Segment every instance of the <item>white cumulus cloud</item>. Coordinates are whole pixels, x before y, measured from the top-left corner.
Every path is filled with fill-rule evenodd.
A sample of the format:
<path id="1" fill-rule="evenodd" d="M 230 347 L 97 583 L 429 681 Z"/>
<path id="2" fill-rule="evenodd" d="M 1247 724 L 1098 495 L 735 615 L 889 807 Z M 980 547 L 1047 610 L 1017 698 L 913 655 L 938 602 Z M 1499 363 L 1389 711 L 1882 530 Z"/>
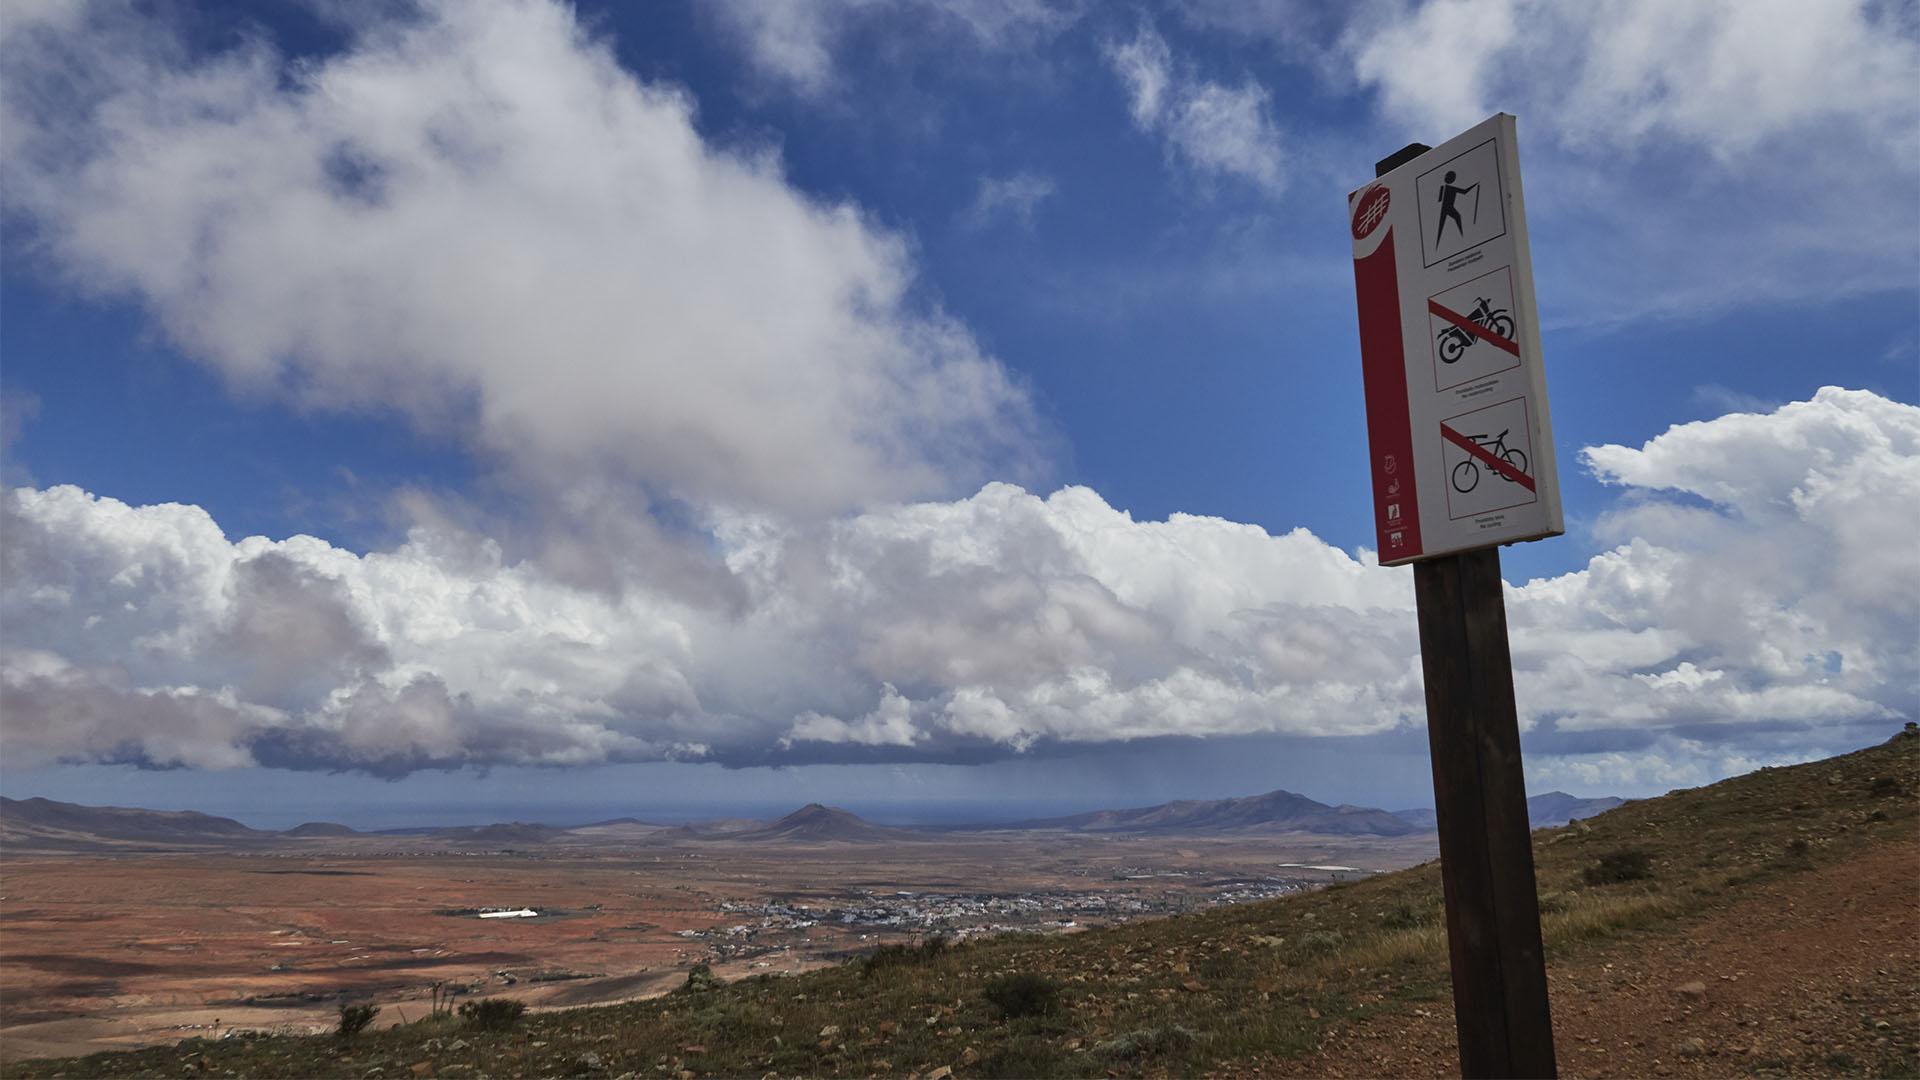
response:
<path id="1" fill-rule="evenodd" d="M 1137 521 L 1082 487 L 1041 497 L 998 482 L 960 501 L 901 503 L 814 523 L 743 509 L 719 515 L 711 537 L 728 601 L 693 598 L 634 580 L 619 589 L 581 588 L 479 536 L 423 524 L 395 549 L 356 555 L 309 537 L 228 539 L 204 511 L 179 504 L 133 507 L 68 486 L 6 493 L 0 603 L 8 644 L 0 675 L 7 759 L 360 769 L 388 776 L 422 768 L 683 759 L 744 763 L 886 760 L 964 761 L 1024 752 L 1042 744 L 1089 744 L 1172 735 L 1365 735 L 1420 724 L 1423 703 L 1410 580 L 1299 530 L 1282 535 L 1210 517 Z M 1621 540 L 1578 572 L 1507 588 L 1517 694 L 1539 776 L 1655 781 L 1647 754 L 1666 754 L 1672 777 L 1711 776 L 1732 761 L 1766 762 L 1846 747 L 1920 711 L 1920 549 L 1920 409 L 1863 392 L 1825 389 L 1810 401 L 1678 427 L 1638 447 L 1593 446 L 1582 457 L 1603 479 L 1627 488 L 1607 525 Z"/>
<path id="2" fill-rule="evenodd" d="M 151 310 L 181 349 L 213 366 L 245 393 L 282 395 L 323 408 L 400 413 L 427 429 L 456 433 L 504 470 L 545 488 L 603 474 L 673 498 L 828 514 L 876 500 L 948 494 L 1032 464 L 1034 421 L 1024 393 L 955 320 L 908 299 L 916 271 L 906 243 L 848 204 L 815 200 L 789 186 L 772 151 L 720 151 L 702 141 L 683 91 L 637 80 L 559 4 L 547 0 L 427 1 L 410 17 L 358 27 L 344 52 L 293 63 L 257 41 L 211 55 L 192 54 L 166 24 L 108 4 L 62 8 L 60 20 L 11 19 L 0 49 L 6 207 L 31 227 L 35 253 L 87 290 L 132 298 Z"/>

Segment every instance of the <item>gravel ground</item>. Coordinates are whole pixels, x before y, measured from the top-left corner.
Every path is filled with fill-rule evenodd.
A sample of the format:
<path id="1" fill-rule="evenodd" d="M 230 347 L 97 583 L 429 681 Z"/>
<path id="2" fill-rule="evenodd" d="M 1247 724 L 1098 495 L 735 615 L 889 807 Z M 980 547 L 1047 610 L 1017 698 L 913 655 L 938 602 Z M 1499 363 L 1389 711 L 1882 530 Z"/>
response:
<path id="1" fill-rule="evenodd" d="M 1896 843 L 1854 861 L 1843 872 L 1806 873 L 1762 884 L 1675 928 L 1637 933 L 1548 967 L 1559 1074 L 1565 1080 L 1600 1077 L 1920 1076 L 1920 852 Z M 1451 1001 L 1440 1001 L 1406 1014 L 1377 1017 L 1333 1032 L 1317 1054 L 1298 1059 L 1261 1061 L 1229 1075 L 1325 1077 L 1447 1077 L 1460 1075 Z"/>

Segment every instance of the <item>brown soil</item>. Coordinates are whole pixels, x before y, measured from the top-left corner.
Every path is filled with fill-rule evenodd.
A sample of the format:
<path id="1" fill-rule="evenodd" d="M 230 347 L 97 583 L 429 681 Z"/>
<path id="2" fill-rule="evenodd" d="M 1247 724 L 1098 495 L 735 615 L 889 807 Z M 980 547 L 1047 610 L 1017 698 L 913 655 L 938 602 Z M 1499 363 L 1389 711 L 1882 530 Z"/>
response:
<path id="1" fill-rule="evenodd" d="M 246 853 L 6 854 L 0 912 L 0 1062 L 137 1047 L 235 1031 L 318 1033 L 334 1028 L 342 1001 L 367 999 L 381 1005 L 380 1026 L 428 1015 L 436 984 L 476 996 L 508 994 L 538 1011 L 656 996 L 684 983 L 690 964 L 709 961 L 723 978 L 813 970 L 896 937 L 873 927 L 825 923 L 801 932 L 767 935 L 765 954 L 723 957 L 680 933 L 758 921 L 751 912 L 718 910 L 718 902 L 774 899 L 824 906 L 850 903 L 854 891 L 1087 891 L 1152 899 L 1208 894 L 1208 882 L 1268 874 L 1277 858 L 1387 868 L 1428 858 L 1431 837 L 1352 841 L 1302 836 L 1276 853 L 1272 840 L 1213 841 L 1052 837 L 856 845 L 695 843 L 641 848 L 615 842 L 507 854 L 374 853 L 391 840 L 358 836 Z M 448 912 L 522 904 L 562 912 L 553 918 L 481 920 Z M 1131 881 L 1123 873 L 1140 865 L 1179 874 Z"/>
<path id="2" fill-rule="evenodd" d="M 1880 848 L 1833 872 L 1794 874 L 1731 897 L 1701 917 L 1656 931 L 1634 933 L 1547 966 L 1560 1077 L 1661 1077 L 1920 1075 L 1920 851 L 1897 843 Z M 1316 1055 L 1256 1062 L 1247 1075 L 1333 1077 L 1448 1077 L 1460 1072 L 1451 1000 L 1446 998 L 1408 1013 L 1381 1015 L 1332 1031 Z"/>
<path id="3" fill-rule="evenodd" d="M 514 1032 L 444 1031 L 438 1023 L 367 1031 L 359 1039 L 205 1039 L 84 1061 L 0 1064 L 5 1075 L 238 1076 L 573 1075 L 990 1076 L 1451 1076 L 1458 1070 L 1447 985 L 1439 867 L 1430 863 L 1289 898 L 1069 935 L 979 937 L 962 948 L 894 950 L 881 962 L 837 965 L 804 978 L 729 979 L 656 1001 L 529 1015 Z M 1766 770 L 1624 806 L 1577 825 L 1535 833 L 1535 877 L 1551 908 L 1545 927 L 1561 1076 L 1920 1077 L 1920 738 L 1902 737 L 1824 762 Z M 158 972 L 62 962 L 67 958 L 178 966 L 172 976 L 200 982 L 197 1008 L 222 1007 L 274 957 L 299 954 L 301 978 L 376 993 L 395 1008 L 421 973 L 373 966 L 437 951 L 457 971 L 464 955 L 513 952 L 617 981 L 673 973 L 700 954 L 739 962 L 743 955 L 672 932 L 750 916 L 727 899 L 824 890 L 843 896 L 891 881 L 996 882 L 996 888 L 1189 889 L 1231 883 L 1229 845 L 1170 844 L 1145 862 L 1139 848 L 1080 838 L 1033 863 L 1008 859 L 1019 847 L 980 845 L 968 859 L 949 846 L 916 844 L 904 861 L 882 866 L 875 848 L 851 844 L 809 852 L 678 849 L 662 860 L 563 858 L 181 862 L 164 874 L 119 863 L 45 867 L 38 878 L 9 862 L 0 1007 L 60 986 L 75 1013 L 105 1001 L 103 1021 L 137 1014 Z M 488 927 L 432 915 L 438 904 L 471 908 L 480 892 L 578 914 L 549 924 Z M 260 907 L 266 882 L 298 883 L 308 901 Z M 636 970 L 626 946 L 690 950 Z M 883 943 L 856 922 L 840 930 L 847 951 Z M 258 869 L 352 869 L 379 875 L 261 875 Z M 1272 844 L 1244 849 L 1248 867 L 1278 855 Z M 86 984 L 122 985 L 109 999 L 80 996 Z M 578 993 L 586 980 L 543 984 L 539 993 Z M 1608 864 L 1639 860 L 1642 874 L 1608 876 Z M 12 1054 L 23 1026 L 0 1030 L 0 1049 Z M 107 907 L 115 921 L 81 921 Z"/>

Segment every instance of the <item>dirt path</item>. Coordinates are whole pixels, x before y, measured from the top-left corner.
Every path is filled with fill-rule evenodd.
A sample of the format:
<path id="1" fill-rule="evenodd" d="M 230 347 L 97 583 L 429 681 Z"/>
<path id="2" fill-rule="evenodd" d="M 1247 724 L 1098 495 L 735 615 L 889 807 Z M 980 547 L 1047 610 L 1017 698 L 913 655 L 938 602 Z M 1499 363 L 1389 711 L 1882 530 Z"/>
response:
<path id="1" fill-rule="evenodd" d="M 1677 927 L 1629 935 L 1548 967 L 1557 1056 L 1561 1078 L 1914 1075 L 1920 1071 L 1920 852 L 1896 843 L 1836 870 L 1804 873 L 1758 886 Z M 1451 1001 L 1446 999 L 1407 1015 L 1384 1016 L 1334 1032 L 1315 1056 L 1256 1064 L 1258 1075 L 1333 1077 L 1444 1077 L 1460 1075 Z"/>

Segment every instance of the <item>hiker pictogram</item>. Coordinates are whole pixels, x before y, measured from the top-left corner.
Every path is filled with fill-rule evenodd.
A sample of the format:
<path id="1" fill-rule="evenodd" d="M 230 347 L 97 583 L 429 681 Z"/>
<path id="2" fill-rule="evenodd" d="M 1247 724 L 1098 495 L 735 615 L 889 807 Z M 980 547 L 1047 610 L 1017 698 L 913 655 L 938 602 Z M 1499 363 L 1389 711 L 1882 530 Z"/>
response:
<path id="1" fill-rule="evenodd" d="M 1435 241 L 1436 247 L 1444 237 L 1446 225 L 1449 219 L 1454 222 L 1457 232 L 1464 236 L 1465 228 L 1456 205 L 1459 196 L 1473 194 L 1475 198 L 1473 210 L 1474 222 L 1478 224 L 1478 195 L 1481 185 L 1474 183 L 1466 187 L 1454 187 L 1457 175 L 1455 171 L 1450 170 L 1445 173 L 1438 196 L 1441 207 L 1441 219 Z"/>
<path id="2" fill-rule="evenodd" d="M 1420 220 L 1420 239 L 1423 266 L 1429 267 L 1462 255 L 1507 233 L 1506 210 L 1497 145 L 1490 140 L 1464 150 L 1420 174 L 1415 183 Z"/>

